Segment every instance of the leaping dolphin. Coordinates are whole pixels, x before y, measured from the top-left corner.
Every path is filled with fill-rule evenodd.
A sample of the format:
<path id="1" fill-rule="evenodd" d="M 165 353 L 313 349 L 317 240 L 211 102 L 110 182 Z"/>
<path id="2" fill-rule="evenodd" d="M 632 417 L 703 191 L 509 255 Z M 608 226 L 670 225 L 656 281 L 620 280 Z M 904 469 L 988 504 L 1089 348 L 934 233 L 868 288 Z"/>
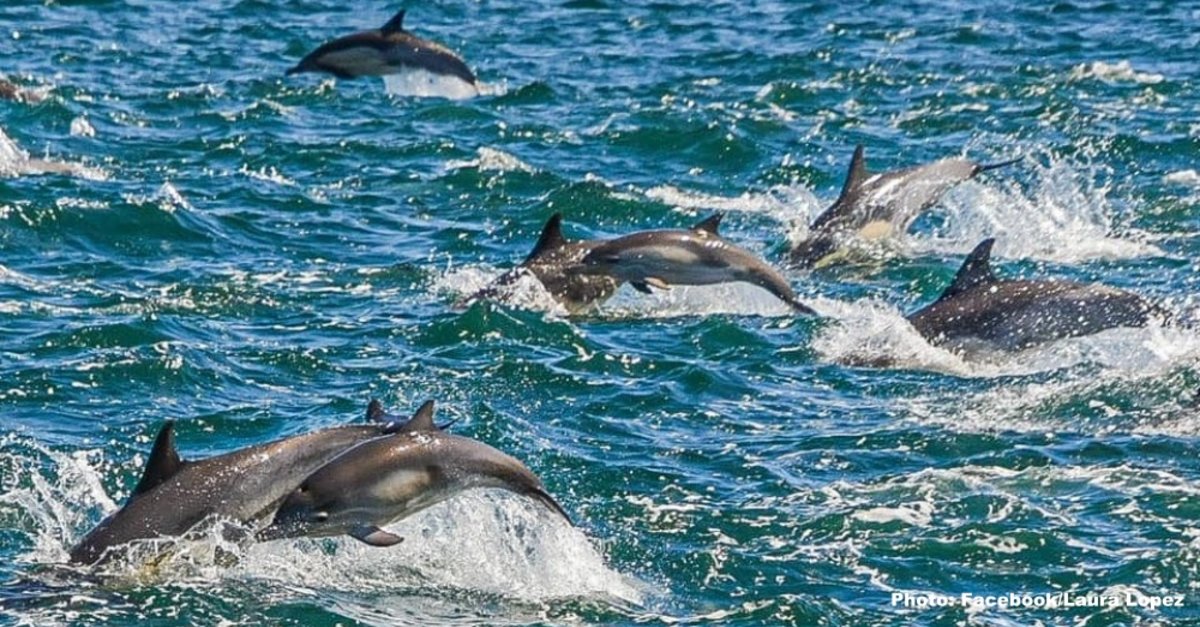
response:
<path id="1" fill-rule="evenodd" d="M 795 245 L 789 252 L 790 261 L 799 267 L 818 268 L 835 263 L 845 255 L 845 245 L 850 239 L 879 240 L 904 232 L 919 214 L 932 206 L 952 187 L 981 173 L 1016 163 L 1019 159 L 985 165 L 961 158 L 950 158 L 919 166 L 873 174 L 866 169 L 864 145 L 858 144 L 855 149 L 846 179 L 838 199 L 811 223 L 809 237 Z"/>
<path id="2" fill-rule="evenodd" d="M 549 293 L 572 314 L 582 313 L 600 304 L 612 296 L 621 283 L 618 279 L 602 275 L 586 275 L 568 271 L 583 259 L 601 241 L 597 240 L 567 240 L 562 233 L 562 214 L 556 213 L 547 221 L 535 246 L 521 264 L 503 274 L 486 287 L 465 299 L 464 305 L 482 299 L 495 299 L 504 297 L 509 289 L 523 277 L 530 275 L 536 277 Z"/>
<path id="3" fill-rule="evenodd" d="M 390 546 L 401 542 L 402 538 L 380 528 L 472 488 L 498 488 L 534 498 L 569 521 L 569 517 L 555 499 L 546 492 L 540 480 L 521 462 L 481 442 L 427 428 L 365 442 L 342 454 L 311 474 L 280 506 L 272 524 L 258 533 L 261 541 L 303 536 L 313 537 L 348 535 L 373 546 Z M 416 413 L 426 427 L 432 425 L 433 401 L 428 401 Z"/>
<path id="4" fill-rule="evenodd" d="M 606 241 L 594 247 L 574 270 L 583 275 L 606 275 L 628 282 L 637 290 L 651 294 L 651 287 L 666 289 L 673 285 L 709 285 L 733 282 L 746 282 L 764 288 L 802 314 L 815 315 L 814 311 L 800 301 L 786 279 L 777 271 L 756 255 L 731 243 L 720 236 L 718 230 L 723 214 L 716 213 L 686 230 L 655 230 L 638 232 Z"/>
<path id="5" fill-rule="evenodd" d="M 1063 280 L 1006 280 L 997 278 L 990 267 L 990 254 L 995 239 L 985 239 L 969 254 L 951 284 L 935 302 L 906 317 L 914 328 L 931 343 L 959 350 L 981 347 L 1005 350 L 1018 350 L 1058 339 L 1088 335 L 1116 327 L 1142 327 L 1154 320 L 1169 322 L 1169 314 L 1135 293 L 1098 284 L 1087 284 Z"/>
<path id="6" fill-rule="evenodd" d="M 307 72 L 324 72 L 345 79 L 367 76 L 380 76 L 419 72 L 425 72 L 433 76 L 457 79 L 478 93 L 477 79 L 461 57 L 441 44 L 416 36 L 402 28 L 406 10 L 401 10 L 379 29 L 363 31 L 335 39 L 320 46 L 287 71 L 288 75 Z"/>
<path id="7" fill-rule="evenodd" d="M 211 517 L 219 517 L 242 523 L 253 523 L 271 517 L 278 505 L 310 474 L 338 455 L 357 444 L 389 434 L 433 428 L 418 416 L 407 422 L 397 421 L 385 414 L 379 401 L 371 401 L 366 414 L 373 424 L 334 427 L 195 461 L 183 461 L 176 450 L 174 421 L 168 421 L 159 432 L 140 481 L 124 505 L 87 534 L 70 552 L 70 562 L 80 564 L 93 564 L 114 557 L 116 548 L 134 541 L 182 535 L 199 523 Z"/>

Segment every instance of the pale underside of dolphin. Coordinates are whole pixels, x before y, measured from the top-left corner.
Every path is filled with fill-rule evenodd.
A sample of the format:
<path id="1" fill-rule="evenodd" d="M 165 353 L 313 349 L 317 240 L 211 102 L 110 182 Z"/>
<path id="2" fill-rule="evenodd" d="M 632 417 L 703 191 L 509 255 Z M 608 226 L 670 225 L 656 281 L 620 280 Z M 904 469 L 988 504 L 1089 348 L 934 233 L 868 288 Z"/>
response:
<path id="1" fill-rule="evenodd" d="M 303 536 L 314 537 L 348 535 L 374 546 L 390 546 L 401 542 L 402 538 L 381 528 L 472 488 L 496 488 L 533 498 L 570 522 L 569 517 L 555 499 L 547 493 L 541 481 L 520 461 L 490 446 L 468 438 L 422 429 L 368 441 L 350 449 L 312 473 L 280 506 L 272 524 L 260 532 L 259 540 L 269 540 Z M 430 400 L 417 413 L 432 416 L 433 404 Z"/>
<path id="2" fill-rule="evenodd" d="M 990 255 L 994 240 L 989 238 L 978 245 L 965 260 L 952 283 L 935 302 L 906 317 L 914 328 L 931 343 L 956 350 L 980 348 L 995 350 L 1018 350 L 1059 339 L 1089 335 L 1117 327 L 1142 327 L 1154 321 L 1167 322 L 1170 318 L 1168 313 L 1134 293 L 1100 284 L 1087 284 L 1064 280 L 1006 280 L 997 278 L 990 267 Z"/>
<path id="3" fill-rule="evenodd" d="M 334 427 L 195 461 L 181 460 L 175 445 L 174 422 L 167 422 L 159 432 L 140 481 L 125 504 L 86 535 L 70 552 L 71 563 L 92 564 L 116 556 L 120 547 L 136 541 L 181 536 L 203 521 L 217 518 L 241 524 L 251 524 L 270 518 L 280 502 L 314 471 L 341 453 L 358 444 L 393 433 L 427 427 L 417 420 L 403 422 L 385 414 L 377 401 L 371 401 L 367 415 L 373 424 Z"/>
<path id="4" fill-rule="evenodd" d="M 983 172 L 1013 164 L 1016 160 L 984 165 L 962 158 L 950 158 L 919 166 L 873 174 L 867 171 L 864 148 L 861 144 L 856 147 L 843 188 L 837 200 L 811 223 L 809 237 L 792 247 L 788 255 L 793 264 L 804 267 L 823 267 L 841 260 L 847 253 L 846 245 L 856 238 L 862 241 L 879 241 L 905 232 L 919 214 L 933 206 L 950 188 Z"/>
<path id="5" fill-rule="evenodd" d="M 482 299 L 496 300 L 504 298 L 523 277 L 533 275 L 553 297 L 571 314 L 583 313 L 599 305 L 612 296 L 621 283 L 618 279 L 601 275 L 585 275 L 568 271 L 581 261 L 601 241 L 597 240 L 569 240 L 562 234 L 562 214 L 556 213 L 547 221 L 535 246 L 521 264 L 503 274 L 486 287 L 465 299 L 463 305 Z"/>
<path id="6" fill-rule="evenodd" d="M 764 288 L 801 314 L 815 315 L 814 311 L 799 300 L 786 278 L 758 256 L 725 240 L 717 231 L 723 214 L 717 213 L 685 230 L 661 230 L 643 231 L 605 241 L 592 249 L 575 269 L 579 274 L 608 276 L 627 282 L 643 293 L 651 293 L 651 287 L 666 289 L 673 285 L 710 285 L 738 282 L 745 282 Z"/>
<path id="7" fill-rule="evenodd" d="M 403 28 L 405 10 L 401 10 L 380 29 L 359 32 L 327 42 L 304 57 L 298 64 L 287 71 L 289 75 L 307 72 L 323 72 L 345 79 L 367 76 L 384 76 L 411 73 L 425 73 L 431 76 L 457 80 L 469 87 L 477 94 L 478 88 L 476 76 L 458 55 L 443 45 L 414 35 Z"/>

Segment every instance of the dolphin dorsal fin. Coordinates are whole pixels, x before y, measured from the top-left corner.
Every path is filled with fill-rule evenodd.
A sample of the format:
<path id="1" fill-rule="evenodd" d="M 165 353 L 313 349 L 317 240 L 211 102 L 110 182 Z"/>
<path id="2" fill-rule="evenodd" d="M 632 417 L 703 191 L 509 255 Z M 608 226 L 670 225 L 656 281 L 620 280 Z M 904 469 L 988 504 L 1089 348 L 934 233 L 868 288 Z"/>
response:
<path id="1" fill-rule="evenodd" d="M 990 266 L 990 258 L 991 250 L 995 242 L 995 238 L 988 238 L 983 241 L 969 254 L 950 285 L 937 300 L 943 300 L 964 292 L 972 288 L 994 282 L 996 278 Z"/>
<path id="2" fill-rule="evenodd" d="M 855 201 L 861 187 L 870 178 L 870 174 L 867 170 L 865 160 L 865 147 L 859 143 L 855 148 L 845 182 L 839 196 L 834 203 L 817 217 L 809 228 L 815 230 L 823 228 L 827 225 L 851 215 L 855 207 Z"/>
<path id="3" fill-rule="evenodd" d="M 368 422 L 381 422 L 385 420 L 387 416 L 381 402 L 377 399 L 371 399 L 366 410 L 366 418 Z"/>
<path id="4" fill-rule="evenodd" d="M 137 496 L 153 489 L 168 479 L 180 470 L 184 463 L 179 456 L 175 446 L 174 421 L 167 421 L 160 430 L 154 444 L 141 478 L 131 496 Z"/>
<path id="5" fill-rule="evenodd" d="M 723 213 L 717 212 L 692 226 L 690 230 L 706 232 L 712 235 L 719 236 L 718 228 L 723 218 Z"/>
<path id="6" fill-rule="evenodd" d="M 865 158 L 865 148 L 863 144 L 858 144 L 855 149 L 844 185 L 838 200 L 840 202 L 851 194 L 869 178 L 869 174 L 866 167 Z"/>
<path id="7" fill-rule="evenodd" d="M 435 404 L 433 400 L 428 400 L 420 406 L 407 423 L 406 430 L 413 431 L 437 431 L 438 429 L 433 420 Z"/>
<path id="8" fill-rule="evenodd" d="M 423 431 L 437 431 L 444 430 L 449 424 L 439 426 L 434 423 L 434 401 L 430 400 L 422 404 L 414 414 L 407 421 L 394 421 L 387 424 L 383 430 L 384 434 L 409 433 Z"/>
<path id="9" fill-rule="evenodd" d="M 386 34 L 401 32 L 403 31 L 403 21 L 406 13 L 406 9 L 401 9 L 386 23 L 380 29 L 381 33 Z"/>
<path id="10" fill-rule="evenodd" d="M 562 234 L 561 223 L 562 225 L 562 213 L 555 213 L 546 222 L 539 238 L 533 249 L 525 260 L 526 263 L 550 251 L 561 247 L 567 245 L 567 241 Z"/>

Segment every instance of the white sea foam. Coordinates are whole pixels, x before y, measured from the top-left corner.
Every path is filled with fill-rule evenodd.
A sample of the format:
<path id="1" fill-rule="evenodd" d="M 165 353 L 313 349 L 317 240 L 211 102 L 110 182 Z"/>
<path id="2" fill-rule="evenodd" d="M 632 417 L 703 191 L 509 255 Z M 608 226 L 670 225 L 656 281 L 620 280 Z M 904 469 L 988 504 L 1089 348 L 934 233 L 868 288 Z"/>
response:
<path id="1" fill-rule="evenodd" d="M 1191 187 L 1196 188 L 1200 188 L 1200 172 L 1194 169 L 1188 169 L 1168 173 L 1163 177 L 1163 181 L 1167 183 Z"/>
<path id="2" fill-rule="evenodd" d="M 621 287 L 612 298 L 599 308 L 600 313 L 607 317 L 666 318 L 711 315 L 734 315 L 774 317 L 794 315 L 792 308 L 764 289 L 745 283 L 729 283 L 719 285 L 697 286 L 674 286 L 667 290 L 656 290 L 651 294 L 643 294 L 626 285 Z"/>
<path id="3" fill-rule="evenodd" d="M 108 174 L 101 169 L 80 164 L 63 162 L 46 159 L 32 158 L 29 153 L 22 149 L 0 129 L 0 176 L 14 176 L 44 174 L 66 174 L 94 180 L 105 180 Z"/>
<path id="4" fill-rule="evenodd" d="M 498 149 L 484 146 L 477 149 L 477 155 L 475 159 L 463 160 L 452 160 L 446 163 L 447 169 L 454 169 L 473 168 L 482 171 L 515 172 L 534 173 L 538 170 L 513 155 Z"/>
<path id="5" fill-rule="evenodd" d="M 732 213 L 745 213 L 765 215 L 783 224 L 789 241 L 799 241 L 808 234 L 808 226 L 824 207 L 809 189 L 799 186 L 776 185 L 764 192 L 747 192 L 731 197 L 686 190 L 670 185 L 661 185 L 645 190 L 644 195 L 694 216 L 713 211 Z"/>
<path id="6" fill-rule="evenodd" d="M 350 540 L 300 540 L 254 545 L 234 574 L 324 591 L 375 593 L 447 588 L 501 595 L 514 600 L 537 601 L 567 597 L 601 597 L 639 604 L 643 595 L 637 582 L 610 569 L 592 543 L 579 528 L 572 527 L 540 505 L 521 498 L 492 491 L 471 491 L 387 527 L 406 540 L 393 548 L 381 549 Z"/>
<path id="7" fill-rule="evenodd" d="M 1200 335 L 1186 328 L 1153 326 L 1142 328 L 1116 328 L 1090 336 L 1063 339 L 1017 352 L 976 352 L 967 357 L 929 344 L 906 319 L 897 307 L 877 300 L 867 299 L 849 302 L 817 298 L 808 303 L 831 320 L 812 340 L 813 349 L 826 360 L 851 365 L 927 370 L 971 377 L 992 377 L 1018 375 L 1059 370 L 1085 363 L 1128 373 L 1160 372 L 1191 360 L 1200 354 Z"/>
<path id="8" fill-rule="evenodd" d="M 434 73 L 423 70 L 411 70 L 383 76 L 386 93 L 396 96 L 421 97 L 439 97 L 454 100 L 468 99 L 478 96 L 482 92 L 479 88 L 456 77 Z"/>
<path id="9" fill-rule="evenodd" d="M 1100 182 L 1101 173 L 1094 168 L 1051 156 L 1047 166 L 1027 160 L 1010 167 L 1030 180 L 1027 186 L 996 174 L 987 179 L 972 180 L 959 185 L 949 191 L 935 210 L 946 214 L 945 225 L 933 233 L 915 233 L 902 239 L 915 253 L 964 254 L 985 238 L 996 237 L 995 255 L 999 257 L 1043 259 L 1071 263 L 1092 259 L 1114 259 L 1164 255 L 1163 251 L 1148 241 L 1147 235 L 1118 227 L 1111 184 Z"/>
<path id="10" fill-rule="evenodd" d="M 1069 80 L 1077 80 L 1094 79 L 1113 83 L 1130 82 L 1142 84 L 1157 84 L 1165 80 L 1165 75 L 1151 72 L 1136 71 L 1129 60 L 1122 60 L 1111 64 L 1102 60 L 1079 64 L 1072 68 L 1068 76 Z"/>
<path id="11" fill-rule="evenodd" d="M 71 135 L 85 137 L 94 137 L 96 133 L 95 129 L 85 116 L 78 116 L 71 121 L 69 131 Z"/>
<path id="12" fill-rule="evenodd" d="M 487 287 L 502 275 L 504 271 L 485 265 L 465 265 L 446 269 L 434 277 L 431 287 L 432 292 L 451 295 L 452 300 L 460 303 Z M 495 298 L 508 306 L 546 313 L 558 317 L 564 317 L 570 314 L 532 273 L 522 273 L 516 280 L 502 288 Z"/>

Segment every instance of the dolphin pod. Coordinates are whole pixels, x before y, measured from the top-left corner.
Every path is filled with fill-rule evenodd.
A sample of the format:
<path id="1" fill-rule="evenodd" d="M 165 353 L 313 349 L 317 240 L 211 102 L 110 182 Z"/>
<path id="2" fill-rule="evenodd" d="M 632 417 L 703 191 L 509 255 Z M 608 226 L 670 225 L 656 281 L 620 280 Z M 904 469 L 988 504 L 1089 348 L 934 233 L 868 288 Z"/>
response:
<path id="1" fill-rule="evenodd" d="M 408 420 L 386 414 L 378 401 L 372 400 L 366 413 L 371 424 L 333 427 L 195 461 L 183 461 L 176 448 L 173 422 L 168 421 L 160 430 L 140 480 L 125 504 L 90 531 L 69 553 L 70 562 L 83 565 L 101 563 L 121 555 L 121 549 L 139 541 L 181 536 L 207 520 L 223 520 L 255 527 L 274 518 L 281 504 L 323 467 L 359 445 L 376 440 L 389 440 L 389 436 L 419 433 L 421 438 L 452 443 L 441 449 L 447 453 L 446 467 L 466 472 L 483 466 L 464 467 L 448 457 L 459 451 L 474 454 L 481 464 L 493 460 L 498 467 L 511 468 L 516 481 L 525 481 L 542 498 L 554 503 L 536 478 L 516 460 L 485 445 L 460 436 L 443 437 L 433 420 L 432 403 L 428 402 Z M 441 489 L 435 502 L 451 497 L 455 492 Z M 470 476 L 463 475 L 458 478 L 471 485 L 492 485 L 485 482 L 470 483 Z M 436 452 L 425 460 L 433 463 Z M 418 488 L 413 496 L 421 497 Z"/>
<path id="2" fill-rule="evenodd" d="M 643 293 L 651 293 L 651 287 L 667 289 L 672 285 L 709 285 L 733 282 L 745 282 L 764 288 L 801 314 L 812 315 L 817 313 L 801 302 L 787 280 L 777 271 L 756 255 L 725 240 L 717 231 L 723 214 L 717 213 L 685 230 L 655 230 L 638 232 L 603 242 L 593 247 L 573 270 L 579 274 L 612 276 L 628 283 Z"/>
<path id="3" fill-rule="evenodd" d="M 873 174 L 867 170 L 864 145 L 858 144 L 855 149 L 843 188 L 837 200 L 810 224 L 810 235 L 790 249 L 788 256 L 792 264 L 801 267 L 818 268 L 832 264 L 847 256 L 846 244 L 852 239 L 879 240 L 904 232 L 918 215 L 932 206 L 952 187 L 981 173 L 1017 163 L 1020 159 L 985 165 L 961 158 L 950 158 L 919 166 Z"/>
<path id="4" fill-rule="evenodd" d="M 267 540 L 299 536 L 327 536 L 347 534 L 373 546 L 390 546 L 401 542 L 402 538 L 381 529 L 382 525 L 404 518 L 471 488 L 498 488 L 536 499 L 570 522 L 565 510 L 545 490 L 540 480 L 521 462 L 483 443 L 459 436 L 442 433 L 432 426 L 433 404 L 430 400 L 418 411 L 419 425 L 415 430 L 365 442 L 346 451 L 313 473 L 291 493 L 279 508 L 271 525 L 258 534 L 260 539 Z"/>
<path id="5" fill-rule="evenodd" d="M 1063 280 L 1006 280 L 997 278 L 989 263 L 994 239 L 985 239 L 969 254 L 951 283 L 935 302 L 913 313 L 907 318 L 916 330 L 931 343 L 955 349 L 987 348 L 1005 350 L 1018 350 L 1059 339 L 1088 335 L 1116 327 L 1142 327 L 1156 320 L 1167 322 L 1170 318 L 1166 312 L 1134 293 L 1098 284 L 1087 284 Z"/>
<path id="6" fill-rule="evenodd" d="M 441 44 L 415 36 L 402 26 L 406 11 L 402 9 L 379 29 L 363 31 L 335 39 L 320 46 L 287 71 L 288 75 L 309 72 L 329 73 L 344 80 L 364 76 L 378 76 L 422 72 L 433 76 L 456 79 L 478 94 L 477 79 L 461 57 Z"/>

